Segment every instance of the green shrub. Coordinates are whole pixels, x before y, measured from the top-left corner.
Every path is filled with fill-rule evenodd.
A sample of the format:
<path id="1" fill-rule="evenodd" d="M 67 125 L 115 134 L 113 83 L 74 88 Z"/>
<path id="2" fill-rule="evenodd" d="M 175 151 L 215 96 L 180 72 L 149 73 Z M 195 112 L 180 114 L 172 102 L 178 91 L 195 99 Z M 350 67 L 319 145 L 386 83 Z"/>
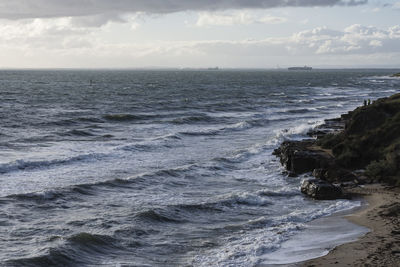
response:
<path id="1" fill-rule="evenodd" d="M 372 161 L 367 167 L 365 173 L 368 177 L 381 180 L 387 180 L 388 177 L 395 175 L 396 171 L 396 166 L 392 164 L 386 160 L 381 160 L 379 161 Z"/>
<path id="2" fill-rule="evenodd" d="M 338 134 L 330 133 L 331 134 L 327 134 L 318 140 L 317 143 L 320 146 L 325 149 L 330 149 L 342 140 L 342 134 Z"/>
<path id="3" fill-rule="evenodd" d="M 353 150 L 344 150 L 344 151 L 336 156 L 336 160 L 338 164 L 344 167 L 351 168 L 353 168 L 360 165 L 360 155 Z"/>

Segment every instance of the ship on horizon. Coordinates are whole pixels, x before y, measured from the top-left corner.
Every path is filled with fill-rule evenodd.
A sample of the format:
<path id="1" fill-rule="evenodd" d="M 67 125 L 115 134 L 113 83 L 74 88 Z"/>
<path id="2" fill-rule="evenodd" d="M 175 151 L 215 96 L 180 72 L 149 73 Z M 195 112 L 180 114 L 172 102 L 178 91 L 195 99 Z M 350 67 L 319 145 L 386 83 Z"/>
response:
<path id="1" fill-rule="evenodd" d="M 312 67 L 306 66 L 302 66 L 304 67 L 289 67 L 288 70 L 305 70 L 309 71 L 312 70 Z"/>

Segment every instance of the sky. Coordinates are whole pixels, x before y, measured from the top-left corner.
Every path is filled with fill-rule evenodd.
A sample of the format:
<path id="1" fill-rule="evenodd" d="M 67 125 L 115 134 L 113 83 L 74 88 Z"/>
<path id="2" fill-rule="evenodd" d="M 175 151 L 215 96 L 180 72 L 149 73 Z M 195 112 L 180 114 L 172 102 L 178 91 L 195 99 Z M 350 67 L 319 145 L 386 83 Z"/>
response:
<path id="1" fill-rule="evenodd" d="M 306 65 L 316 67 L 389 67 L 400 68 L 400 1 L 347 0 L 128 0 L 0 0 L 0 68 L 205 68 L 209 67 L 232 68 L 273 68 Z"/>

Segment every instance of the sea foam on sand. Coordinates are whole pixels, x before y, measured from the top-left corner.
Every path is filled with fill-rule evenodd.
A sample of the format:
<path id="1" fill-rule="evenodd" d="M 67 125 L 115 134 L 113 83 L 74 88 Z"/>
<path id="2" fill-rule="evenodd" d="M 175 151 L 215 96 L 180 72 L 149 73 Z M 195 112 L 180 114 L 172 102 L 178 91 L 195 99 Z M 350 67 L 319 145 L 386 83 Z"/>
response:
<path id="1" fill-rule="evenodd" d="M 317 219 L 308 223 L 305 227 L 306 229 L 297 234 L 287 241 L 281 244 L 280 248 L 263 256 L 263 261 L 258 266 L 262 267 L 267 266 L 285 265 L 294 266 L 298 263 L 311 259 L 323 256 L 329 253 L 329 251 L 339 245 L 357 240 L 360 237 L 369 232 L 369 229 L 365 227 L 359 226 L 346 220 L 343 213 L 338 213 L 333 215 Z"/>

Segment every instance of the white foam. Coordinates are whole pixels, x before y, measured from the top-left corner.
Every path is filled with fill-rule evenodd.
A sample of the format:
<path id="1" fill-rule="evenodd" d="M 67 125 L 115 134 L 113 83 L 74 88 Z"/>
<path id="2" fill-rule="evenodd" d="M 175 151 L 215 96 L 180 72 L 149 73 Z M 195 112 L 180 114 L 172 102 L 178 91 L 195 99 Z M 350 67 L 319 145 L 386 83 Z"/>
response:
<path id="1" fill-rule="evenodd" d="M 194 266 L 233 266 L 241 267 L 254 266 L 260 262 L 260 256 L 264 255 L 266 251 L 274 250 L 279 248 L 279 244 L 288 239 L 288 235 L 284 234 L 290 232 L 298 228 L 297 224 L 287 223 L 286 224 L 282 224 L 278 227 L 269 227 L 255 230 L 251 232 L 245 232 L 239 233 L 234 236 L 227 238 L 225 245 L 222 246 L 215 250 L 209 251 L 205 254 L 196 256 L 191 264 Z"/>
<path id="2" fill-rule="evenodd" d="M 241 204 L 245 204 L 259 206 L 271 204 L 270 200 L 262 196 L 249 193 L 245 192 L 247 193 L 241 193 L 233 196 L 234 201 L 237 203 Z"/>
<path id="3" fill-rule="evenodd" d="M 368 232 L 367 228 L 358 226 L 351 223 L 345 219 L 338 216 L 331 216 L 318 219 L 306 225 L 305 230 L 297 234 L 290 239 L 282 243 L 279 249 L 275 251 L 266 254 L 261 257 L 261 263 L 266 265 L 285 264 L 291 264 L 300 262 L 325 255 L 332 249 L 337 246 L 354 240 Z"/>
<path id="4" fill-rule="evenodd" d="M 271 139 L 274 141 L 272 142 L 279 143 L 284 140 L 290 140 L 303 139 L 310 130 L 318 126 L 319 125 L 323 124 L 324 120 L 318 120 L 314 121 L 310 121 L 302 123 L 296 126 L 292 127 L 288 129 L 280 129 L 275 131 L 275 137 Z"/>
<path id="5" fill-rule="evenodd" d="M 290 213 L 274 218 L 266 218 L 263 216 L 248 222 L 250 224 L 268 221 L 268 226 L 248 231 L 243 231 L 226 238 L 224 245 L 200 255 L 196 256 L 191 264 L 195 266 L 255 266 L 259 264 L 277 264 L 286 260 L 290 263 L 301 261 L 303 256 L 311 257 L 317 257 L 326 252 L 325 239 L 329 248 L 353 239 L 366 232 L 365 228 L 357 227 L 349 223 L 344 223 L 339 220 L 333 220 L 331 224 L 326 224 L 327 228 L 320 229 L 320 231 L 314 230 L 313 226 L 318 227 L 321 221 L 329 220 L 320 216 L 330 215 L 337 212 L 352 209 L 362 204 L 358 201 L 341 200 L 337 201 L 324 201 L 309 203 L 305 203 Z M 240 196 L 250 203 L 262 204 L 258 198 L 244 194 Z M 316 218 L 320 218 L 316 222 L 306 223 L 309 221 Z M 293 253 L 292 258 L 286 255 Z M 312 234 L 312 238 L 304 236 Z M 300 201 L 296 199 L 292 201 Z"/>
<path id="6" fill-rule="evenodd" d="M 287 197 L 297 195 L 299 194 L 299 190 L 295 189 L 282 188 L 278 189 L 274 189 L 276 190 L 268 189 L 263 189 L 256 192 L 260 195 L 267 196 L 271 196 L 275 197 L 278 196 L 282 196 Z"/>
<path id="7" fill-rule="evenodd" d="M 248 122 L 242 121 L 243 122 L 239 122 L 226 127 L 221 130 L 242 130 L 250 128 L 251 126 Z"/>
<path id="8" fill-rule="evenodd" d="M 81 161 L 85 161 L 102 158 L 106 155 L 98 153 L 89 153 L 87 154 L 78 155 L 65 158 L 61 158 L 49 160 L 44 160 L 30 161 L 25 159 L 21 159 L 15 160 L 11 162 L 0 164 L 0 173 L 5 173 L 13 171 L 25 170 L 48 167 L 61 164 L 69 164 L 75 162 Z"/>

